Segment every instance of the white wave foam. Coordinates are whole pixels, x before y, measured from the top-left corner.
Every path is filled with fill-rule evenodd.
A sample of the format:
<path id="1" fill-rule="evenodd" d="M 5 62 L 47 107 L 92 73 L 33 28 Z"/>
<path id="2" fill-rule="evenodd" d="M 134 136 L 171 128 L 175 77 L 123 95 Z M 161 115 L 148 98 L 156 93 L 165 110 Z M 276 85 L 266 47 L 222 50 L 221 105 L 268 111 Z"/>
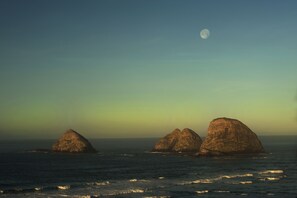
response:
<path id="1" fill-rule="evenodd" d="M 252 184 L 252 181 L 241 181 L 243 182 L 238 182 L 241 184 Z"/>
<path id="2" fill-rule="evenodd" d="M 232 175 L 223 175 L 222 178 L 233 179 L 231 178 L 244 177 L 253 177 L 254 175 L 250 173 L 245 173 L 247 174 Z"/>
<path id="3" fill-rule="evenodd" d="M 142 189 L 137 188 L 135 189 L 129 189 L 120 191 L 107 194 L 106 195 L 110 196 L 114 196 L 126 194 L 135 193 L 142 193 L 146 192 Z"/>
<path id="4" fill-rule="evenodd" d="M 280 180 L 280 178 L 270 177 L 265 178 L 270 181 L 273 181 Z"/>
<path id="5" fill-rule="evenodd" d="M 200 194 L 204 194 L 210 192 L 207 190 L 202 190 L 200 191 L 196 191 L 196 193 Z"/>
<path id="6" fill-rule="evenodd" d="M 274 196 L 276 194 L 272 193 L 267 193 L 268 196 Z"/>
<path id="7" fill-rule="evenodd" d="M 129 182 L 148 182 L 150 180 L 140 179 L 140 180 L 135 178 L 134 179 L 130 179 Z"/>
<path id="8" fill-rule="evenodd" d="M 267 171 L 262 171 L 258 173 L 260 174 L 281 174 L 285 172 L 282 170 L 265 170 Z"/>
<path id="9" fill-rule="evenodd" d="M 209 179 L 200 179 L 202 180 L 197 180 L 190 182 L 193 184 L 199 184 L 200 183 L 205 184 L 214 183 Z"/>
<path id="10" fill-rule="evenodd" d="M 263 181 L 277 181 L 281 179 L 280 177 L 264 177 L 266 178 L 261 178 L 258 180 Z"/>
<path id="11" fill-rule="evenodd" d="M 2 190 L 0 190 L 0 193 L 3 194 L 5 192 Z"/>
<path id="12" fill-rule="evenodd" d="M 231 191 L 220 190 L 216 190 L 213 192 L 224 193 L 229 193 Z"/>
<path id="13" fill-rule="evenodd" d="M 144 190 L 142 189 L 131 189 L 130 192 L 133 193 L 144 193 Z"/>
<path id="14" fill-rule="evenodd" d="M 61 190 L 65 190 L 70 189 L 70 185 L 61 185 L 56 187 Z"/>
<path id="15" fill-rule="evenodd" d="M 39 191 L 42 190 L 42 187 L 35 187 L 34 189 L 35 191 Z"/>
<path id="16" fill-rule="evenodd" d="M 179 184 L 179 185 L 183 185 L 198 184 L 208 184 L 213 183 L 219 180 L 226 179 L 240 178 L 245 177 L 252 177 L 255 175 L 251 173 L 247 173 L 245 174 L 228 175 L 218 176 L 220 177 L 210 178 L 200 179 L 192 181 L 186 181 Z"/>
<path id="17" fill-rule="evenodd" d="M 139 180 L 135 179 L 131 179 L 128 181 L 133 182 L 137 182 Z"/>
<path id="18" fill-rule="evenodd" d="M 222 176 L 222 178 L 228 178 L 226 179 L 234 178 L 234 176 L 230 176 L 226 175 L 227 176 Z"/>
<path id="19" fill-rule="evenodd" d="M 100 186 L 110 185 L 109 184 L 111 183 L 108 181 L 104 181 L 106 182 L 95 182 L 95 185 Z"/>
<path id="20" fill-rule="evenodd" d="M 165 179 L 165 177 L 161 177 L 163 176 L 157 178 L 161 180 L 164 179 Z"/>
<path id="21" fill-rule="evenodd" d="M 245 193 L 241 193 L 242 196 L 247 196 L 249 194 Z"/>

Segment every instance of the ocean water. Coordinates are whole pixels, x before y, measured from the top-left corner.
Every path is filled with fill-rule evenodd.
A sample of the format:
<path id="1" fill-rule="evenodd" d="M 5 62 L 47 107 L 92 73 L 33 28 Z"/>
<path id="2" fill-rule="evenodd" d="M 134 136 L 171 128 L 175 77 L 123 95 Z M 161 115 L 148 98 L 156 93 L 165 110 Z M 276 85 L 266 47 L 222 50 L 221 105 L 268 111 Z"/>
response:
<path id="1" fill-rule="evenodd" d="M 49 148 L 55 140 L 0 141 L 0 197 L 134 197 L 253 197 L 297 197 L 297 136 L 272 136 L 270 137 L 260 137 L 267 152 L 266 154 L 217 157 L 197 157 L 182 155 L 170 155 L 162 153 L 151 153 L 150 150 L 157 139 L 107 139 L 89 140 L 99 152 L 95 154 L 68 154 L 33 152 L 29 151 L 38 148 Z"/>

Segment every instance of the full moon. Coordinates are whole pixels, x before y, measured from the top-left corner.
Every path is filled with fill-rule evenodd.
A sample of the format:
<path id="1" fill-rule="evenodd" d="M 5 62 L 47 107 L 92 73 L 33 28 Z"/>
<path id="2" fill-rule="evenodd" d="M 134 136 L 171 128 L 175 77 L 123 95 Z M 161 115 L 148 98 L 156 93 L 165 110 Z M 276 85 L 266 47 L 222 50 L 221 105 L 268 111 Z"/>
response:
<path id="1" fill-rule="evenodd" d="M 202 31 L 201 29 L 200 36 L 202 39 L 207 39 L 210 35 L 210 31 L 207 29 L 203 29 Z"/>

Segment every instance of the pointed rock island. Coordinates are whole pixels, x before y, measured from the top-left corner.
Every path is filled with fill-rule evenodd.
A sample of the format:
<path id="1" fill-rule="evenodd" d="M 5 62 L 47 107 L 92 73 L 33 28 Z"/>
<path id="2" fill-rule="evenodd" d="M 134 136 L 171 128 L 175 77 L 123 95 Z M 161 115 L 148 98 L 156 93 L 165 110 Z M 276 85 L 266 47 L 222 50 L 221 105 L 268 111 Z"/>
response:
<path id="1" fill-rule="evenodd" d="M 193 153 L 198 152 L 202 143 L 202 140 L 199 135 L 192 130 L 187 128 L 186 128 L 181 131 L 179 130 L 181 129 L 176 129 L 169 134 L 162 138 L 157 142 L 152 150 L 154 152 L 184 152 Z"/>
<path id="2" fill-rule="evenodd" d="M 261 153 L 265 152 L 263 147 L 260 141 L 255 133 L 244 124 L 238 120 L 229 118 L 222 117 L 224 118 L 217 118 L 210 122 L 208 129 L 208 133 L 206 138 L 201 145 L 199 155 L 206 156 L 217 156 L 231 154 L 244 154 Z"/>
<path id="3" fill-rule="evenodd" d="M 77 132 L 71 129 L 69 129 L 62 135 L 52 147 L 52 151 L 55 152 L 75 153 L 92 153 L 97 152 L 86 138 L 85 138 Z"/>

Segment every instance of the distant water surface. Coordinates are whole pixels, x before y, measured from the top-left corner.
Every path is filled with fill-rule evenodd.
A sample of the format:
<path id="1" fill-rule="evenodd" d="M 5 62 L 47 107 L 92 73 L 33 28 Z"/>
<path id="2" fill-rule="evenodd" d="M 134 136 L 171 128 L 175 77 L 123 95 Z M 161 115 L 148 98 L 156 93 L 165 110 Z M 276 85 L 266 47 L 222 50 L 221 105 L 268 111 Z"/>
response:
<path id="1" fill-rule="evenodd" d="M 166 154 L 149 152 L 157 139 L 98 139 L 90 140 L 93 145 L 99 152 L 95 154 L 59 154 L 53 153 L 31 152 L 32 149 L 41 148 L 50 148 L 55 140 L 38 140 L 0 141 L 0 197 L 200 197 L 297 197 L 297 136 L 266 136 L 260 138 L 268 154 L 263 154 L 251 156 L 237 156 L 215 157 L 208 158 Z"/>

